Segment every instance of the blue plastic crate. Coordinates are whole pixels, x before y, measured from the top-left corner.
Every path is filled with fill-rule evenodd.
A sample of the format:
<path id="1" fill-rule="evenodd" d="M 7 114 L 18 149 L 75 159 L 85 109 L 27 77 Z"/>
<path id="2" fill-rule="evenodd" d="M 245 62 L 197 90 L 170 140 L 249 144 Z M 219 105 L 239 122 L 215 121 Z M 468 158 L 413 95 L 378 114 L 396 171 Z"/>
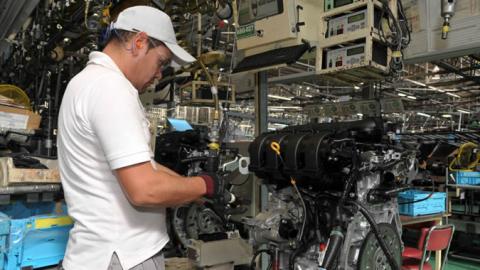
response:
<path id="1" fill-rule="evenodd" d="M 455 176 L 456 184 L 461 185 L 480 185 L 480 172 L 476 171 L 467 171 L 463 172 L 455 172 Z"/>
<path id="2" fill-rule="evenodd" d="M 73 223 L 70 217 L 63 215 L 57 215 L 53 214 L 45 215 L 38 215 L 25 218 L 18 218 L 0 213 L 0 269 L 5 270 L 18 270 L 24 267 L 31 267 L 34 269 L 58 264 L 63 259 L 68 239 L 69 232 Z M 25 214 L 24 208 L 17 206 L 12 206 L 10 213 Z"/>
<path id="3" fill-rule="evenodd" d="M 445 212 L 446 207 L 446 193 L 442 192 L 434 192 L 432 196 L 429 199 L 414 203 L 404 204 L 399 204 L 399 208 L 400 214 L 405 215 L 413 216 L 433 214 Z M 398 198 L 398 202 L 400 203 L 417 201 L 426 198 L 431 192 L 424 191 L 418 190 L 410 190 L 399 193 Z"/>

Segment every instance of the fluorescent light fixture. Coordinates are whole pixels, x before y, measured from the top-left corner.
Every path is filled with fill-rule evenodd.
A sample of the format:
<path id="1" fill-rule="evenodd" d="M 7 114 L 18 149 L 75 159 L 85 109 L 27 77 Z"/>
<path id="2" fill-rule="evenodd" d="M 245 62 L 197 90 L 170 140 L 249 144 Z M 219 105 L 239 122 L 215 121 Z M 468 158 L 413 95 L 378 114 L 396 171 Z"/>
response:
<path id="1" fill-rule="evenodd" d="M 446 95 L 447 95 L 457 98 L 462 98 L 458 95 L 453 93 L 447 92 L 446 91 Z"/>
<path id="2" fill-rule="evenodd" d="M 407 95 L 401 92 L 397 93 L 397 95 L 401 97 L 406 97 Z"/>
<path id="3" fill-rule="evenodd" d="M 471 114 L 471 111 L 470 111 L 463 109 L 457 109 L 458 112 L 467 114 Z"/>
<path id="4" fill-rule="evenodd" d="M 412 96 L 408 95 L 407 98 L 415 100 L 418 99 L 414 96 Z"/>
<path id="5" fill-rule="evenodd" d="M 313 96 L 309 94 L 306 94 L 305 97 L 312 98 Z"/>
<path id="6" fill-rule="evenodd" d="M 430 115 L 425 113 L 419 112 L 415 113 L 420 116 L 423 116 L 429 118 L 432 116 Z"/>
<path id="7" fill-rule="evenodd" d="M 358 86 L 354 86 L 354 89 L 359 90 L 361 88 Z"/>
<path id="8" fill-rule="evenodd" d="M 442 117 L 446 118 L 450 118 L 453 116 L 450 114 L 443 114 Z"/>
<path id="9" fill-rule="evenodd" d="M 268 95 L 269 99 L 270 98 L 282 100 L 285 100 L 289 101 L 293 99 L 293 97 L 286 97 L 277 95 L 269 94 Z"/>
<path id="10" fill-rule="evenodd" d="M 363 117 L 363 114 L 362 113 L 358 113 L 355 115 L 362 117 Z"/>
<path id="11" fill-rule="evenodd" d="M 272 109 L 291 109 L 300 110 L 303 108 L 299 106 L 270 106 L 267 108 Z"/>
<path id="12" fill-rule="evenodd" d="M 428 88 L 439 92 L 441 93 L 445 93 L 445 91 L 441 89 L 431 86 L 428 86 Z"/>
<path id="13" fill-rule="evenodd" d="M 420 86 L 426 87 L 427 85 L 423 83 L 413 80 L 409 79 L 405 79 L 403 80 Z"/>
<path id="14" fill-rule="evenodd" d="M 268 108 L 269 111 L 276 112 L 283 112 L 286 110 L 282 108 Z"/>

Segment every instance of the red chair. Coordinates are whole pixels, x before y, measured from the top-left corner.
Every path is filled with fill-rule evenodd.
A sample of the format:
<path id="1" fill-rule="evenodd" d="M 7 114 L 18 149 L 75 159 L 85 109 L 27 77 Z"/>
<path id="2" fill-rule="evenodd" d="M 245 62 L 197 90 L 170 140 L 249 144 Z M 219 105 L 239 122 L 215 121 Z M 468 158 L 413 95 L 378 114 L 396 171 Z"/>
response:
<path id="1" fill-rule="evenodd" d="M 445 225 L 434 226 L 430 228 L 422 228 L 421 235 L 418 242 L 417 248 L 410 247 L 406 247 L 402 255 L 403 262 L 402 263 L 402 270 L 431 270 L 432 268 L 429 262 L 430 256 L 432 251 L 446 250 L 440 270 L 443 269 L 445 265 L 451 241 L 454 231 L 454 224 L 449 224 Z"/>

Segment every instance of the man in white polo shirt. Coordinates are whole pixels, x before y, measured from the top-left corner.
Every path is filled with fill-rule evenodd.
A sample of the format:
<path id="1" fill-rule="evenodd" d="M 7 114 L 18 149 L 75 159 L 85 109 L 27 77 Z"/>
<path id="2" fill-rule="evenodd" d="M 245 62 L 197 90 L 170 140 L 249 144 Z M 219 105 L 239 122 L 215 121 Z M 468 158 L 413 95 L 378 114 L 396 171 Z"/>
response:
<path id="1" fill-rule="evenodd" d="M 170 18 L 160 10 L 146 6 L 135 6 L 122 11 L 110 28 L 111 36 L 103 52 L 92 52 L 86 67 L 70 81 L 63 98 L 59 116 L 58 153 L 62 183 L 69 212 L 74 221 L 62 267 L 66 270 L 125 270 L 129 269 L 148 270 L 164 269 L 161 250 L 169 240 L 165 224 L 165 207 L 187 203 L 206 195 L 211 197 L 220 196 L 222 183 L 216 175 L 205 175 L 187 178 L 179 175 L 163 166 L 152 162 L 153 155 L 149 147 L 150 135 L 147 121 L 138 95 L 156 79 L 161 78 L 162 69 L 172 60 L 181 65 L 196 60 L 178 45 Z"/>

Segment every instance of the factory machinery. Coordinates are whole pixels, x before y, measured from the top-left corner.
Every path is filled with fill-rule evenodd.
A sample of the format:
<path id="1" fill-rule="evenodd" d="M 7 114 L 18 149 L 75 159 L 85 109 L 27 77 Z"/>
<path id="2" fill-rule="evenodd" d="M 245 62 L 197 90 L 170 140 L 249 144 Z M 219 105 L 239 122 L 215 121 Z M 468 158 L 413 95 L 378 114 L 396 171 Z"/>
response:
<path id="1" fill-rule="evenodd" d="M 182 245 L 193 247 L 189 239 L 201 239 L 208 241 L 228 238 L 228 231 L 243 230 L 247 232 L 244 237 L 256 251 L 248 257 L 248 250 L 240 256 L 247 256 L 253 267 L 259 254 L 268 253 L 270 269 L 398 269 L 401 261 L 401 226 L 396 197 L 398 192 L 405 189 L 404 181 L 416 173 L 416 161 L 415 152 L 390 143 L 385 136 L 382 120 L 374 118 L 353 122 L 291 126 L 279 131 L 263 133 L 249 145 L 250 171 L 260 178 L 268 189 L 268 206 L 254 217 L 243 217 L 241 224 L 228 219 L 233 214 L 242 213 L 241 199 L 235 202 L 229 194 L 224 199 L 205 206 L 192 205 L 174 210 L 171 220 L 174 236 Z M 234 149 L 212 150 L 207 137 L 195 131 L 166 133 L 157 137 L 156 159 L 160 162 L 170 161 L 165 164 L 181 173 L 194 174 L 204 171 L 215 171 L 221 174 L 226 174 L 230 165 L 235 162 L 238 155 Z M 218 233 L 224 234 L 220 239 Z"/>

